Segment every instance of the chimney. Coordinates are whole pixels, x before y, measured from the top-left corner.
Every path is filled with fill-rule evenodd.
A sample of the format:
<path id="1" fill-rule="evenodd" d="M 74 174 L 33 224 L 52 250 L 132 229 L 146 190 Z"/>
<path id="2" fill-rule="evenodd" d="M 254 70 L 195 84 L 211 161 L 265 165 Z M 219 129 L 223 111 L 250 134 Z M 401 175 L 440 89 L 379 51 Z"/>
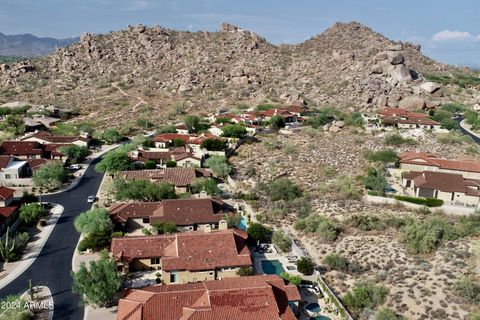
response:
<path id="1" fill-rule="evenodd" d="M 204 233 L 210 233 L 212 232 L 211 225 L 208 224 L 204 226 Z"/>

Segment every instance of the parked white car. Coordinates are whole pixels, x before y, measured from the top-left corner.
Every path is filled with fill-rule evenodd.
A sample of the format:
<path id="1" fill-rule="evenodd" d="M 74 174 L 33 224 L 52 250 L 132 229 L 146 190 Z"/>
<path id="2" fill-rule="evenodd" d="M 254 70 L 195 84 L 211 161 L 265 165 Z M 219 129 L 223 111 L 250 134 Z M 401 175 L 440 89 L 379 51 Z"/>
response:
<path id="1" fill-rule="evenodd" d="M 67 169 L 72 170 L 77 170 L 81 169 L 81 165 L 79 164 L 73 164 L 67 167 L 69 168 Z"/>

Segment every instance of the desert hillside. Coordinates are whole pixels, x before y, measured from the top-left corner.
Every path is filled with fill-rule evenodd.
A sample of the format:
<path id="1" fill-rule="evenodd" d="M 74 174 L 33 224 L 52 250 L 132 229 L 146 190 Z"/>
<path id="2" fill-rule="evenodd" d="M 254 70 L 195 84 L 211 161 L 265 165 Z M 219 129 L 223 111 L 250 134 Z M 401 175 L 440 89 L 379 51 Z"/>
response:
<path id="1" fill-rule="evenodd" d="M 394 42 L 357 22 L 335 24 L 324 32 L 298 45 L 272 45 L 259 35 L 228 24 L 222 24 L 219 32 L 190 32 L 170 30 L 159 27 L 132 26 L 125 30 L 99 35 L 84 34 L 79 42 L 68 47 L 58 49 L 51 55 L 20 63 L 3 64 L 0 68 L 0 103 L 16 100 L 55 104 L 77 108 L 87 119 L 100 125 L 129 123 L 134 115 L 147 114 L 155 122 L 163 122 L 165 115 L 173 117 L 184 112 L 204 112 L 227 106 L 265 102 L 291 103 L 302 102 L 312 107 L 326 105 L 359 110 L 377 107 L 387 100 L 396 101 L 416 93 L 435 103 L 451 99 L 452 93 L 459 102 L 468 102 L 474 98 L 470 93 L 446 88 L 432 97 L 425 92 L 416 90 L 427 74 L 446 75 L 460 71 L 425 57 L 418 46 L 408 43 Z"/>

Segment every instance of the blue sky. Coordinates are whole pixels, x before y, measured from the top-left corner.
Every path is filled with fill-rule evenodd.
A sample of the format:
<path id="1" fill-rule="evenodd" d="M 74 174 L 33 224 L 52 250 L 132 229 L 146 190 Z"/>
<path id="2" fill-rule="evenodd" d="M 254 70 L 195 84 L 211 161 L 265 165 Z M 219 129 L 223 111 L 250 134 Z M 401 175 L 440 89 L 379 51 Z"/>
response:
<path id="1" fill-rule="evenodd" d="M 31 33 L 38 36 L 67 37 L 77 36 L 84 32 L 102 33 L 125 28 L 129 24 L 161 25 L 165 27 L 193 31 L 200 30 L 217 31 L 221 22 L 227 21 L 258 33 L 273 43 L 296 43 L 301 42 L 323 31 L 337 21 L 358 21 L 387 36 L 392 39 L 420 43 L 425 54 L 440 61 L 455 64 L 475 63 L 480 65 L 480 0 L 405 0 L 401 1 L 371 0 L 356 1 L 350 0 L 244 0 L 240 1 L 214 0 L 184 0 L 180 1 L 168 0 L 0 0 L 0 32 L 8 34 Z"/>

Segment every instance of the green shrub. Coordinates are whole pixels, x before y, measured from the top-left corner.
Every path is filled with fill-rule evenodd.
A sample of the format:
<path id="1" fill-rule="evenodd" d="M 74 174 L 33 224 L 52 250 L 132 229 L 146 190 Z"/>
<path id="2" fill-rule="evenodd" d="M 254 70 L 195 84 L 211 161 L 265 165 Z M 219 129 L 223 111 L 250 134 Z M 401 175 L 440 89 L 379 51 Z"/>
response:
<path id="1" fill-rule="evenodd" d="M 455 289 L 460 296 L 472 303 L 480 303 L 480 283 L 477 282 L 472 279 L 474 278 L 467 277 L 463 277 L 455 283 Z"/>
<path id="2" fill-rule="evenodd" d="M 240 124 L 229 124 L 231 125 L 227 125 L 222 128 L 222 136 L 224 137 L 239 138 L 243 138 L 247 133 L 247 131 L 244 125 Z"/>
<path id="3" fill-rule="evenodd" d="M 255 273 L 252 267 L 241 267 L 237 270 L 236 274 L 241 277 L 246 276 L 251 276 L 255 275 Z"/>
<path id="4" fill-rule="evenodd" d="M 205 140 L 204 140 L 201 145 L 201 148 L 210 151 L 221 151 L 225 150 L 227 145 L 226 141 L 222 140 L 223 139 L 210 138 Z"/>
<path id="5" fill-rule="evenodd" d="M 416 204 L 428 206 L 426 207 L 438 207 L 443 205 L 443 200 L 439 199 L 431 198 L 418 198 L 409 196 L 395 195 L 394 198 L 400 201 L 404 201 Z"/>
<path id="6" fill-rule="evenodd" d="M 399 133 L 395 132 L 390 134 L 385 137 L 384 142 L 385 145 L 391 146 L 410 145 L 408 146 L 416 145 L 417 141 L 411 138 L 406 138 L 402 137 Z"/>
<path id="7" fill-rule="evenodd" d="M 270 181 L 266 186 L 266 192 L 268 197 L 270 201 L 276 201 L 280 200 L 291 201 L 297 198 L 302 196 L 302 192 L 300 188 L 287 177 L 283 177 L 278 179 Z"/>
<path id="8" fill-rule="evenodd" d="M 177 166 L 177 165 L 176 161 L 172 160 L 168 160 L 170 161 L 167 161 L 166 166 L 168 168 L 172 168 Z"/>
<path id="9" fill-rule="evenodd" d="M 388 308 L 382 308 L 378 310 L 375 315 L 375 320 L 399 320 L 403 319 L 403 317 L 399 315 L 398 315 L 392 310 Z"/>
<path id="10" fill-rule="evenodd" d="M 366 189 L 374 191 L 381 194 L 385 192 L 386 189 L 389 185 L 385 176 L 385 173 L 383 169 L 372 168 L 368 168 L 367 176 L 362 177 L 362 180 L 364 185 Z"/>
<path id="11" fill-rule="evenodd" d="M 191 188 L 191 192 L 194 193 L 200 193 L 201 191 L 205 191 L 209 195 L 215 195 L 219 194 L 221 190 L 218 186 L 216 181 L 212 178 L 199 178 L 201 179 L 197 179 L 192 183 Z"/>
<path id="12" fill-rule="evenodd" d="M 165 199 L 174 199 L 177 197 L 175 191 L 174 186 L 170 184 L 165 182 L 159 183 L 155 183 L 148 180 L 132 180 L 116 179 L 114 182 L 115 196 L 117 200 L 130 200 L 145 201 L 149 202 L 154 201 L 159 201 Z"/>
<path id="13" fill-rule="evenodd" d="M 154 223 L 153 226 L 156 230 L 158 235 L 159 234 L 171 234 L 176 232 L 177 231 L 177 227 L 175 223 L 171 222 L 157 222 L 159 223 Z"/>
<path id="14" fill-rule="evenodd" d="M 335 241 L 337 238 L 340 230 L 333 219 L 316 214 L 312 214 L 306 218 L 297 220 L 294 225 L 295 230 L 303 231 L 309 233 L 315 233 L 323 239 L 329 241 Z"/>
<path id="15" fill-rule="evenodd" d="M 314 271 L 315 264 L 313 262 L 310 258 L 302 257 L 296 261 L 297 270 L 301 273 L 305 275 L 312 275 Z"/>
<path id="16" fill-rule="evenodd" d="M 382 221 L 378 216 L 365 214 L 357 214 L 350 216 L 347 220 L 347 224 L 350 226 L 357 228 L 364 231 L 379 230 L 380 230 L 384 229 L 384 225 Z"/>
<path id="17" fill-rule="evenodd" d="M 437 137 L 437 140 L 439 143 L 451 145 L 458 145 L 469 144 L 473 143 L 473 139 L 469 136 L 461 134 L 462 133 L 452 131 L 452 132 L 447 133 L 443 134 L 439 134 Z"/>
<path id="18" fill-rule="evenodd" d="M 282 230 L 278 230 L 273 232 L 272 239 L 273 244 L 282 252 L 289 252 L 291 251 L 292 241 L 290 237 Z"/>
<path id="19" fill-rule="evenodd" d="M 370 150 L 366 150 L 364 153 L 364 157 L 368 160 L 373 162 L 392 163 L 396 163 L 399 159 L 398 154 L 394 151 L 390 149 L 384 149 L 375 152 Z"/>
<path id="20" fill-rule="evenodd" d="M 331 253 L 323 257 L 323 263 L 327 265 L 329 269 L 336 270 L 345 271 L 349 270 L 348 269 L 349 262 L 347 258 L 339 254 L 333 253 Z"/>
<path id="21" fill-rule="evenodd" d="M 286 272 L 282 272 L 279 276 L 288 282 L 297 286 L 299 286 L 300 285 L 302 280 L 300 276 L 295 276 L 290 274 Z"/>
<path id="22" fill-rule="evenodd" d="M 92 232 L 87 234 L 80 242 L 78 246 L 78 251 L 82 252 L 88 249 L 92 250 L 97 251 L 104 248 L 109 246 L 111 239 L 111 232 L 109 231 L 100 231 L 98 232 Z"/>
<path id="23" fill-rule="evenodd" d="M 33 203 L 29 204 L 25 204 L 21 206 L 20 211 L 20 219 L 28 225 L 32 225 L 36 223 L 45 213 L 44 209 L 38 204 L 36 203 Z"/>
<path id="24" fill-rule="evenodd" d="M 382 285 L 378 285 L 374 283 L 370 282 L 366 282 L 358 285 L 350 292 L 345 295 L 342 300 L 345 306 L 351 311 L 355 313 L 359 313 L 361 311 L 365 308 L 373 308 L 384 303 L 386 297 L 389 291 Z"/>

